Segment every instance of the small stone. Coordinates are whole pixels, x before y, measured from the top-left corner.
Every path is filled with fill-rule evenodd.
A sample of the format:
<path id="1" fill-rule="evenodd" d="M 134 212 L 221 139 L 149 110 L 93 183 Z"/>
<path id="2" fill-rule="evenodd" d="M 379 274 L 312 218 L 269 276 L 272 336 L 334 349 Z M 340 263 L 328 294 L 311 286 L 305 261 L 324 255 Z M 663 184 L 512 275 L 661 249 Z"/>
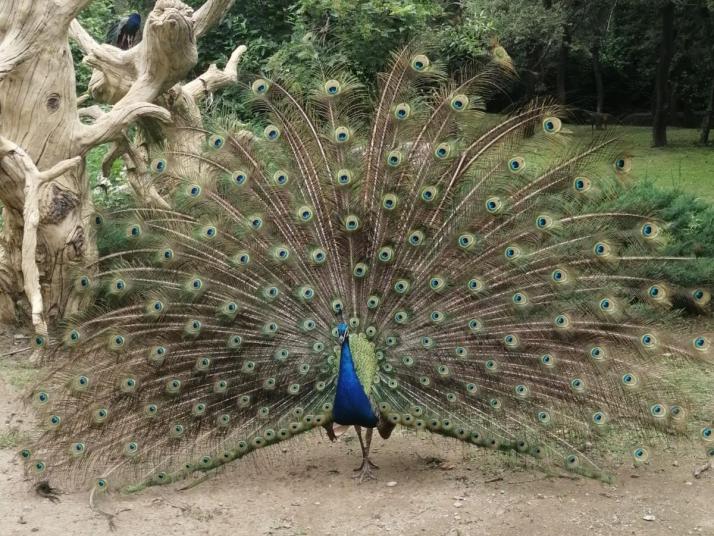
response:
<path id="1" fill-rule="evenodd" d="M 678 467 L 679 465 L 678 461 L 675 460 L 672 465 L 675 467 Z"/>
<path id="2" fill-rule="evenodd" d="M 459 508 L 463 506 L 463 502 L 459 501 L 457 501 L 453 503 L 453 505 L 454 507 Z"/>
<path id="3" fill-rule="evenodd" d="M 391 482 L 387 482 L 386 485 L 388 487 L 393 487 L 397 486 L 397 482 L 395 481 L 389 481 Z"/>
<path id="4" fill-rule="evenodd" d="M 656 518 L 654 515 L 650 514 L 645 514 L 642 519 L 646 521 L 650 521 L 651 522 L 656 520 Z"/>

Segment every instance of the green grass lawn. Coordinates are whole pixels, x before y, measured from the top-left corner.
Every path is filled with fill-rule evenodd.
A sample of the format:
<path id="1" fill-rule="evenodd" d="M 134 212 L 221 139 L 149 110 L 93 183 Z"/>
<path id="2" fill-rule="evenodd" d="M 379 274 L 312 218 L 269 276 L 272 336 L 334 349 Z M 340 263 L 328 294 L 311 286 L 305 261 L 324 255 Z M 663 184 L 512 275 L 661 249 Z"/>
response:
<path id="1" fill-rule="evenodd" d="M 664 148 L 651 148 L 651 128 L 645 127 L 617 126 L 612 130 L 621 137 L 625 146 L 632 151 L 634 159 L 633 172 L 638 179 L 646 179 L 663 188 L 678 189 L 696 194 L 714 203 L 714 148 L 694 145 L 699 133 L 694 129 L 668 128 L 668 146 Z M 590 126 L 569 126 L 579 138 L 588 139 L 593 135 Z"/>

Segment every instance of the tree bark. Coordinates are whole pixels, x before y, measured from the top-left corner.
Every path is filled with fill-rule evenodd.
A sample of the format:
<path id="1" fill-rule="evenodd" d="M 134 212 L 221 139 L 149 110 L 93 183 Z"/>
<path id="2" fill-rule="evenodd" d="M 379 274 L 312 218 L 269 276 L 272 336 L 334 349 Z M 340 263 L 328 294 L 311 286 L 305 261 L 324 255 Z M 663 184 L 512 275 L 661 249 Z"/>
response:
<path id="1" fill-rule="evenodd" d="M 703 145 L 707 145 L 709 141 L 710 132 L 712 125 L 712 121 L 714 114 L 714 77 L 713 75 L 710 85 L 707 108 L 703 117 L 700 130 L 699 140 L 699 144 Z"/>
<path id="2" fill-rule="evenodd" d="M 600 46 L 595 46 L 591 51 L 593 66 L 593 71 L 596 88 L 596 113 L 602 114 L 604 110 L 605 92 L 602 70 L 602 66 L 600 58 Z"/>
<path id="3" fill-rule="evenodd" d="M 23 166 L 30 160 L 35 171 L 48 168 L 80 154 L 74 139 L 83 126 L 77 121 L 74 70 L 67 40 L 67 29 L 71 20 L 90 0 L 55 2 L 48 0 L 6 0 L 0 4 L 0 119 L 5 149 L 0 161 L 0 200 L 4 206 L 5 224 L 1 238 L 4 252 L 4 270 L 7 275 L 6 287 L 11 307 L 23 296 L 26 278 L 34 279 L 34 274 L 23 274 L 23 243 L 25 224 L 26 201 L 37 202 L 37 212 L 33 217 L 36 260 L 41 281 L 44 307 L 40 314 L 58 315 L 67 286 L 64 278 L 68 263 L 93 253 L 86 240 L 85 224 L 92 209 L 83 162 L 41 185 L 32 185 L 25 179 Z M 26 198 L 26 188 L 30 188 L 37 199 Z M 36 309 L 38 302 L 35 295 L 29 298 Z M 41 330 L 46 324 L 41 320 L 35 325 Z M 37 319 L 37 311 L 32 311 L 33 318 Z"/>
<path id="4" fill-rule="evenodd" d="M 674 41 L 675 31 L 674 20 L 675 8 L 673 2 L 668 1 L 660 8 L 661 26 L 661 41 L 659 49 L 659 58 L 656 72 L 652 142 L 653 147 L 667 146 L 667 127 L 669 112 L 669 97 L 668 93 L 670 68 L 674 50 Z"/>
<path id="5" fill-rule="evenodd" d="M 229 9 L 234 0 L 209 0 L 196 12 L 178 0 L 158 0 L 145 25 L 142 43 L 127 51 L 96 43 L 73 18 L 92 0 L 1 0 L 0 5 L 0 123 L 2 130 L 0 141 L 0 202 L 3 206 L 4 226 L 0 240 L 0 290 L 4 300 L 0 304 L 3 317 L 14 316 L 17 311 L 7 311 L 24 300 L 36 331 L 42 332 L 65 312 L 71 286 L 68 281 L 72 264 L 90 262 L 97 254 L 87 226 L 93 209 L 85 168 L 85 155 L 91 148 L 104 143 L 122 144 L 126 137 L 126 129 L 140 119 L 166 124 L 171 118 L 169 111 L 153 103 L 187 74 L 197 61 L 196 40 Z M 97 99 L 113 105 L 110 111 L 78 109 L 73 62 L 67 41 L 71 25 L 73 35 L 87 55 L 86 61 L 96 69 L 93 88 Z M 151 184 L 139 181 L 136 186 L 152 204 L 161 204 L 161 198 Z M 91 125 L 81 122 L 79 117 L 92 119 Z"/>

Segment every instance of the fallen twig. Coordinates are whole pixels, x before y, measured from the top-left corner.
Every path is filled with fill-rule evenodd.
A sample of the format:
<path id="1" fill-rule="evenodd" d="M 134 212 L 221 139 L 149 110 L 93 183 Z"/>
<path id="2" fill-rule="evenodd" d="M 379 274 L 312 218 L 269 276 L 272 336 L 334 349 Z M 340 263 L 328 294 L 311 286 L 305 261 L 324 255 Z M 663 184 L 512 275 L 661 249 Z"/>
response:
<path id="1" fill-rule="evenodd" d="M 0 358 L 8 357 L 22 352 L 30 350 L 32 347 L 29 346 L 24 348 L 19 349 L 9 352 L 1 354 L 0 353 Z"/>

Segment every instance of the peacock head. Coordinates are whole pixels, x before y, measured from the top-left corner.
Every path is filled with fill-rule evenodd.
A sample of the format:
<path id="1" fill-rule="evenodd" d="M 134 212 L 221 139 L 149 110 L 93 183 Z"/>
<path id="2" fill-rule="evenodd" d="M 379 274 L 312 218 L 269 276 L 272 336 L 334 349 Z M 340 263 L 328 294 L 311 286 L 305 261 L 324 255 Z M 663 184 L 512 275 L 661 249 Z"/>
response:
<path id="1" fill-rule="evenodd" d="M 131 29 L 136 30 L 141 26 L 141 15 L 138 13 L 134 12 L 129 15 L 128 20 L 128 25 Z"/>
<path id="2" fill-rule="evenodd" d="M 348 337 L 348 325 L 343 322 L 338 324 L 337 329 L 339 339 L 340 343 L 343 343 Z"/>

